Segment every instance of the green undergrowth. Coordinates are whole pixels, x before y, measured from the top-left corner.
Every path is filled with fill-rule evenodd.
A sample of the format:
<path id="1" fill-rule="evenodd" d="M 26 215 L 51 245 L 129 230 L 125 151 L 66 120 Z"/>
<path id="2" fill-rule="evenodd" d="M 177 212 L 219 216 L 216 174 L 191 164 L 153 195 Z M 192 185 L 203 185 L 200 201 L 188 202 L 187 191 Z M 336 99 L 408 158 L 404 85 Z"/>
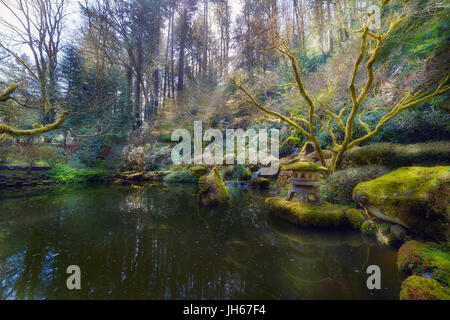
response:
<path id="1" fill-rule="evenodd" d="M 45 174 L 50 178 L 54 180 L 58 183 L 65 184 L 90 183 L 104 183 L 108 181 L 111 176 L 110 172 L 103 169 L 95 168 L 75 168 L 65 165 L 56 165 L 50 170 Z"/>

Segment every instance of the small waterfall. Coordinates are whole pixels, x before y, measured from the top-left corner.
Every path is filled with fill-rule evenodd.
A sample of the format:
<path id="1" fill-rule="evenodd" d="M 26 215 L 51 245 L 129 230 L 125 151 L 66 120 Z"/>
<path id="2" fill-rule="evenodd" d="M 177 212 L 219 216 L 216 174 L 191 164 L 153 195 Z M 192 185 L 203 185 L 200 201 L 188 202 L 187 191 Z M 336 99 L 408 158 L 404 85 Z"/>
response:
<path id="1" fill-rule="evenodd" d="M 258 171 L 254 172 L 251 173 L 251 179 L 255 178 L 260 177 L 261 173 L 261 169 L 262 171 L 261 167 Z"/>

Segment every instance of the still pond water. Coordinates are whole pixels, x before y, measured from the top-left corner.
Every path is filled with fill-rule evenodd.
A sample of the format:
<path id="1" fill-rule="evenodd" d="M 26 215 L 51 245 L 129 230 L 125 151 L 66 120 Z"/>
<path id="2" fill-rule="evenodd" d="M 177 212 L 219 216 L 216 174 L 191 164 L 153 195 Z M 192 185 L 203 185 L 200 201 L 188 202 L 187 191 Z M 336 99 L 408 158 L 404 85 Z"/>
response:
<path id="1" fill-rule="evenodd" d="M 198 206 L 195 187 L 161 185 L 128 187 L 94 186 L 53 187 L 25 192 L 5 192 L 0 195 L 0 299 L 330 299 L 398 299 L 400 281 L 395 263 L 396 251 L 377 244 L 374 240 L 365 238 L 358 233 L 315 232 L 295 227 L 269 214 L 264 207 L 264 194 L 231 188 L 232 199 L 230 207 L 207 210 Z M 369 291 L 366 286 L 366 268 L 373 263 L 381 267 L 381 290 Z M 81 269 L 81 290 L 68 290 L 66 286 L 66 267 L 77 264 Z"/>

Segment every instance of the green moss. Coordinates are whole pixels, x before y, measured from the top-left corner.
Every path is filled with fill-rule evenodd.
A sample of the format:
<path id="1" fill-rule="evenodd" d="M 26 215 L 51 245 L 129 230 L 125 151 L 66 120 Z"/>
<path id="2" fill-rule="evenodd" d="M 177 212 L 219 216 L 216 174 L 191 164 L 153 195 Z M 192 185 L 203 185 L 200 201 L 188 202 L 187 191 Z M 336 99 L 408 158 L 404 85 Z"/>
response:
<path id="1" fill-rule="evenodd" d="M 373 220 L 367 219 L 361 224 L 361 231 L 364 233 L 371 235 L 375 235 L 377 232 L 377 225 Z"/>
<path id="2" fill-rule="evenodd" d="M 192 171 L 179 171 L 171 172 L 164 177 L 164 181 L 167 182 L 172 183 L 176 182 L 181 183 L 197 183 L 199 177 L 191 172 Z"/>
<path id="3" fill-rule="evenodd" d="M 328 172 L 328 169 L 324 167 L 314 163 L 310 162 L 294 162 L 296 163 L 286 165 L 281 168 L 282 171 L 302 171 L 300 172 L 309 171 L 315 171 Z"/>
<path id="4" fill-rule="evenodd" d="M 397 258 L 397 265 L 399 270 L 407 274 L 417 274 L 430 273 L 433 278 L 449 286 L 449 280 L 448 276 L 450 272 L 450 254 L 447 252 L 441 251 L 432 245 L 423 243 L 418 241 L 413 240 L 407 242 L 400 247 Z"/>
<path id="5" fill-rule="evenodd" d="M 348 203 L 353 202 L 353 189 L 360 183 L 372 180 L 388 173 L 391 171 L 388 167 L 380 166 L 362 166 L 364 167 L 348 168 L 337 171 L 330 175 L 321 183 L 320 188 L 325 200 L 335 203 Z"/>
<path id="6" fill-rule="evenodd" d="M 246 169 L 242 172 L 240 176 L 240 180 L 245 181 L 249 180 L 251 177 L 251 170 L 248 168 L 244 168 Z"/>
<path id="7" fill-rule="evenodd" d="M 107 171 L 102 169 L 92 168 L 74 168 L 69 166 L 61 165 L 56 165 L 50 170 L 45 174 L 50 178 L 58 183 L 66 184 L 87 183 L 105 183 L 111 178 L 111 174 Z"/>
<path id="8" fill-rule="evenodd" d="M 365 218 L 365 213 L 364 215 L 363 211 L 352 208 L 346 211 L 345 214 L 348 221 L 354 230 L 355 229 L 360 229 L 361 225 L 363 222 Z"/>
<path id="9" fill-rule="evenodd" d="M 161 142 L 166 143 L 170 143 L 172 142 L 171 138 L 171 134 L 169 134 L 163 133 L 165 134 L 161 134 L 159 139 L 160 141 Z"/>
<path id="10" fill-rule="evenodd" d="M 249 186 L 253 188 L 265 189 L 269 188 L 270 184 L 270 180 L 266 178 L 262 177 L 256 177 L 258 178 L 254 178 L 249 181 Z"/>
<path id="11" fill-rule="evenodd" d="M 191 167 L 190 170 L 193 174 L 197 175 L 201 175 L 199 176 L 206 174 L 207 170 L 207 168 L 202 166 L 194 166 L 196 167 Z"/>
<path id="12" fill-rule="evenodd" d="M 403 225 L 414 232 L 435 238 L 448 238 L 449 197 L 448 187 L 450 179 L 450 167 L 446 166 L 438 167 L 403 167 L 376 179 L 358 184 L 353 191 L 353 199 L 374 215 L 388 221 Z"/>
<path id="13" fill-rule="evenodd" d="M 227 203 L 230 198 L 230 196 L 222 179 L 219 172 L 215 166 L 211 171 L 209 175 L 202 179 L 203 184 L 202 184 L 199 192 L 199 196 L 202 203 L 207 206 L 211 206 L 220 204 Z"/>
<path id="14" fill-rule="evenodd" d="M 203 175 L 199 178 L 198 182 L 199 186 L 201 186 L 205 184 L 206 182 L 206 178 L 207 180 L 208 175 Z"/>
<path id="15" fill-rule="evenodd" d="M 440 284 L 440 283 L 433 279 L 412 275 L 402 282 L 400 294 L 400 300 L 450 300 L 450 289 L 447 287 Z"/>
<path id="16" fill-rule="evenodd" d="M 342 205 L 338 205 L 325 202 L 319 205 L 312 205 L 299 202 L 293 202 L 278 198 L 266 198 L 266 207 L 271 211 L 283 219 L 304 227 L 316 227 L 336 229 L 354 228 L 354 226 L 358 224 L 357 220 L 359 220 L 354 212 L 347 215 L 346 212 L 350 210 L 349 207 Z"/>
<path id="17" fill-rule="evenodd" d="M 388 143 L 377 143 L 358 148 L 351 150 L 347 153 L 347 158 L 355 165 L 382 165 L 395 168 L 414 165 L 444 165 L 449 163 L 450 155 L 450 142 L 446 141 L 427 143 L 404 145 Z"/>

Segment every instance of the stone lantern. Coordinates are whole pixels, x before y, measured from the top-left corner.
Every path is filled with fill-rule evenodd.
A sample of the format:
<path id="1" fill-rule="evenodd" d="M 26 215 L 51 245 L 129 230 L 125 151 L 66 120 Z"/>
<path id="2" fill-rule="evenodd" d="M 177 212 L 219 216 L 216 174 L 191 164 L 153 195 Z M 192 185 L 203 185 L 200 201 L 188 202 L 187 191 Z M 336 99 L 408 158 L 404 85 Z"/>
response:
<path id="1" fill-rule="evenodd" d="M 319 190 L 320 184 L 318 180 L 318 174 L 321 172 L 329 172 L 326 168 L 311 162 L 298 162 L 281 167 L 281 170 L 289 174 L 292 177 L 287 181 L 292 185 L 286 198 L 287 201 L 291 201 L 295 193 L 298 193 L 299 202 L 316 204 L 320 204 L 322 201 Z M 313 200 L 309 199 L 311 195 L 315 199 Z"/>

